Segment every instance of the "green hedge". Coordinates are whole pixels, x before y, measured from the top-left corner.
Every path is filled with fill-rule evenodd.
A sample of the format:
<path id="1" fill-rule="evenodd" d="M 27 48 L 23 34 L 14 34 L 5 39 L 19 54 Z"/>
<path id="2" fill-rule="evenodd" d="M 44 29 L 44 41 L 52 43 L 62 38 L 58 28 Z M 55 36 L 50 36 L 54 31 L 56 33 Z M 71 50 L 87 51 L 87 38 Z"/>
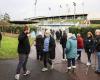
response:
<path id="1" fill-rule="evenodd" d="M 88 31 L 89 33 L 89 31 L 93 33 L 93 35 L 95 35 L 95 31 L 96 29 L 100 29 L 100 27 L 81 27 L 83 28 L 79 27 L 70 27 L 69 29 L 69 33 L 70 32 L 74 34 L 81 33 L 84 38 L 86 37 L 87 33 Z"/>
<path id="2" fill-rule="evenodd" d="M 4 32 L 13 33 L 17 34 L 18 33 L 22 32 L 23 28 L 24 27 L 19 26 L 15 27 L 17 26 L 9 26 L 11 27 L 6 27 L 2 29 L 2 27 L 0 27 L 0 31 Z M 35 31 L 36 33 L 37 29 L 36 27 L 30 27 L 31 32 L 32 31 Z"/>

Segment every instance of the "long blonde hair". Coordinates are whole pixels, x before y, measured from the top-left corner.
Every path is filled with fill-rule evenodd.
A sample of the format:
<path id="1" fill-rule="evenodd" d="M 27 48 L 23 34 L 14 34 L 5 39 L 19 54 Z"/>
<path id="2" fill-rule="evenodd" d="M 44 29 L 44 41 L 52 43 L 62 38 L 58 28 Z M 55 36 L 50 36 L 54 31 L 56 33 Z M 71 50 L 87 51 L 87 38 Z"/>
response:
<path id="1" fill-rule="evenodd" d="M 87 34 L 87 36 L 90 35 L 93 39 L 93 35 L 92 32 L 89 31 Z"/>

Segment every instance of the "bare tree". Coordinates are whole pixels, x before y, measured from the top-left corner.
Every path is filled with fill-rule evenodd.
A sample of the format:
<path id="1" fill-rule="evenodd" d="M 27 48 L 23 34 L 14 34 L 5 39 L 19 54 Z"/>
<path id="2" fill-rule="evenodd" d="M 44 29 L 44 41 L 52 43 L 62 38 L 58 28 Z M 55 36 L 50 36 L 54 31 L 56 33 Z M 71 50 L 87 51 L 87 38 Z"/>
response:
<path id="1" fill-rule="evenodd" d="M 4 30 L 7 30 L 5 29 L 9 27 L 10 29 L 10 25 L 9 20 L 10 22 L 10 17 L 8 13 L 3 14 L 5 15 L 0 15 L 0 27 L 4 33 Z"/>
<path id="2" fill-rule="evenodd" d="M 6 21 L 10 21 L 10 17 L 8 13 L 5 13 L 4 16 L 3 20 L 4 19 Z"/>

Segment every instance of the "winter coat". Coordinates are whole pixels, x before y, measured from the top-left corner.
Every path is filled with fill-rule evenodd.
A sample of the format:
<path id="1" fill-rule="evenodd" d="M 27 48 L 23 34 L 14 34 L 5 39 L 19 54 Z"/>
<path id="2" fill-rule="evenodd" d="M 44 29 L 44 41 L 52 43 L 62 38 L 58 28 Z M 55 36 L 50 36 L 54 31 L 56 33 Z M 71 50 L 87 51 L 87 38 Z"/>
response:
<path id="1" fill-rule="evenodd" d="M 58 30 L 56 33 L 56 38 L 59 40 L 61 36 L 60 37 L 60 32 Z"/>
<path id="2" fill-rule="evenodd" d="M 36 49 L 39 51 L 43 50 L 43 39 L 42 35 L 38 35 L 37 37 L 36 35 Z"/>
<path id="3" fill-rule="evenodd" d="M 66 45 L 66 55 L 68 59 L 75 58 L 77 57 L 77 41 L 75 37 L 72 37 L 68 39 Z"/>
<path id="4" fill-rule="evenodd" d="M 98 52 L 100 52 L 100 36 L 96 36 L 95 41 L 95 50 Z"/>
<path id="5" fill-rule="evenodd" d="M 84 42 L 84 44 L 85 52 L 90 53 L 94 52 L 93 51 L 94 43 L 94 39 L 91 37 L 87 37 Z"/>
<path id="6" fill-rule="evenodd" d="M 63 48 L 66 48 L 67 36 L 68 35 L 63 35 L 60 40 L 60 44 L 61 44 Z"/>
<path id="7" fill-rule="evenodd" d="M 53 39 L 50 35 L 49 47 L 49 53 L 48 54 L 50 55 L 50 59 L 55 59 L 55 48 L 56 46 L 54 38 Z M 44 39 L 45 41 L 45 38 Z"/>
<path id="8" fill-rule="evenodd" d="M 82 37 L 77 37 L 77 49 L 83 49 L 84 48 L 84 44 L 83 39 Z"/>
<path id="9" fill-rule="evenodd" d="M 60 37 L 62 37 L 62 31 L 60 30 L 59 29 Z"/>
<path id="10" fill-rule="evenodd" d="M 29 40 L 27 34 L 26 35 L 23 31 L 19 36 L 18 39 L 18 43 L 19 41 L 18 46 L 18 53 L 21 54 L 29 54 L 30 50 L 30 45 Z"/>

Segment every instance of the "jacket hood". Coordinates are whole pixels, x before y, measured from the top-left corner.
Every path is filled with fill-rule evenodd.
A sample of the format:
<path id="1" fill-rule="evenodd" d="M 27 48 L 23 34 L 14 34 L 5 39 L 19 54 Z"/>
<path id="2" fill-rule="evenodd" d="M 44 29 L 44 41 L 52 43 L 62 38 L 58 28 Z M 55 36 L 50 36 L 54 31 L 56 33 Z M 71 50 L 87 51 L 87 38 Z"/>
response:
<path id="1" fill-rule="evenodd" d="M 76 40 L 76 37 L 72 36 L 70 39 Z"/>

